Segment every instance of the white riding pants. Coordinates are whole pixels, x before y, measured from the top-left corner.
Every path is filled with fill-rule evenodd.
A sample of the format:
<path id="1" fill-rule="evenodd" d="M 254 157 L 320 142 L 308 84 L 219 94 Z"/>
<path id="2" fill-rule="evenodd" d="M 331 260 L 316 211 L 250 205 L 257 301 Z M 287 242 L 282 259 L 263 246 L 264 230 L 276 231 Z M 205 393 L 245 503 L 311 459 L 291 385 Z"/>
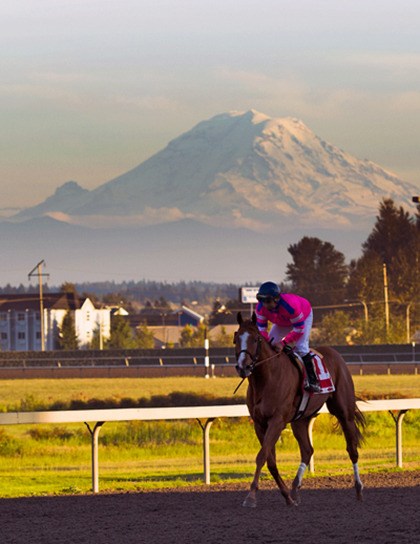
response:
<path id="1" fill-rule="evenodd" d="M 310 351 L 309 344 L 310 334 L 312 326 L 313 320 L 313 313 L 312 311 L 305 320 L 304 328 L 303 333 L 300 337 L 296 342 L 294 347 L 294 351 L 301 357 L 305 355 Z M 282 327 L 274 323 L 269 333 L 269 339 L 273 339 L 273 344 L 280 344 L 281 340 L 293 329 L 292 325 L 288 327 Z"/>

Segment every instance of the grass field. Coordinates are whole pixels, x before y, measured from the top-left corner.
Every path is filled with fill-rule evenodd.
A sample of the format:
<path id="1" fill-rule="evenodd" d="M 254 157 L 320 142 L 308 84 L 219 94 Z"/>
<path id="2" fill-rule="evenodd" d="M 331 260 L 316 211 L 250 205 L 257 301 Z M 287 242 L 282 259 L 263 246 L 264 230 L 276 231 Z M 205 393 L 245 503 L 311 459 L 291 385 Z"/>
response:
<path id="1" fill-rule="evenodd" d="M 126 398 L 149 398 L 160 395 L 166 395 L 171 392 L 193 393 L 228 399 L 233 399 L 233 392 L 239 382 L 239 378 L 233 377 L 207 379 L 196 377 L 174 377 L 170 378 L 145 378 L 129 379 L 125 378 L 107 379 L 55 379 L 0 380 L 0 411 L 28 411 L 47 408 L 57 401 L 68 402 L 75 400 L 87 401 L 91 399 L 101 399 L 120 400 Z M 368 376 L 353 376 L 357 396 L 364 398 L 408 398 L 420 396 L 420 375 L 368 375 Z M 245 402 L 246 384 L 243 384 L 234 398 Z"/>
<path id="2" fill-rule="evenodd" d="M 196 485 L 202 483 L 202 432 L 197 422 L 192 421 L 105 423 L 100 434 L 100 488 L 101 492 L 130 491 L 148 488 Z M 85 493 L 91 490 L 91 464 L 90 435 L 83 424 L 60 425 L 21 425 L 0 427 L 0 497 L 8 497 L 52 494 Z M 239 380 L 235 378 L 210 378 L 176 378 L 150 379 L 0 380 L 0 411 L 47 409 L 56 402 L 87 401 L 91 399 L 113 400 L 151 398 L 176 392 L 189 393 L 226 400 L 232 397 Z M 212 482 L 250 481 L 254 467 L 254 460 L 258 446 L 250 420 L 246 418 L 216 420 L 211 429 L 211 464 Z M 361 451 L 360 472 L 395 471 L 395 423 L 388 413 L 367 413 L 366 443 Z M 324 414 L 318 417 L 314 426 L 314 439 L 316 475 L 352 473 L 352 467 L 346 453 L 344 439 L 331 416 Z M 354 376 L 357 395 L 366 398 L 387 398 L 420 397 L 420 376 L 375 376 Z M 420 413 L 412 411 L 406 414 L 403 425 L 404 470 L 419 469 L 420 449 Z M 278 456 L 282 474 L 288 479 L 293 477 L 299 462 L 297 445 L 288 427 L 278 444 Z M 247 388 L 244 384 L 235 397 L 242 402 Z"/>

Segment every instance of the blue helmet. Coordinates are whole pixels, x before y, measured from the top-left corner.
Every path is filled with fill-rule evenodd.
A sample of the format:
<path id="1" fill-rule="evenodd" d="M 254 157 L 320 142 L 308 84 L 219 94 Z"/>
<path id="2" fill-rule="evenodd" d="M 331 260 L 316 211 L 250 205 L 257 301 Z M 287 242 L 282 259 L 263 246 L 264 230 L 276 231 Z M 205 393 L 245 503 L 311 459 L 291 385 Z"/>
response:
<path id="1" fill-rule="evenodd" d="M 258 292 L 256 296 L 257 300 L 261 302 L 268 301 L 271 299 L 276 299 L 280 297 L 281 292 L 279 287 L 276 283 L 272 282 L 264 282 L 260 287 Z"/>

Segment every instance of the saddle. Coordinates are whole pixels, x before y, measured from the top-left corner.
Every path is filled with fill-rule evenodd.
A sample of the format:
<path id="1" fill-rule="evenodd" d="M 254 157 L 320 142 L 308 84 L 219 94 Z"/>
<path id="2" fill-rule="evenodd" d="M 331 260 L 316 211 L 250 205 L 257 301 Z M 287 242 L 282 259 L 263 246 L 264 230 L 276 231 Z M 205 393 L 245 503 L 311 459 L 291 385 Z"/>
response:
<path id="1" fill-rule="evenodd" d="M 314 394 L 313 392 L 308 392 L 304 387 L 304 383 L 306 379 L 306 371 L 305 366 L 300 356 L 292 350 L 288 350 L 287 354 L 290 360 L 299 370 L 301 377 L 301 384 L 302 398 L 293 420 L 296 420 L 303 416 L 307 407 L 309 400 Z M 321 392 L 316 394 L 322 394 L 334 392 L 335 388 L 330 374 L 323 361 L 323 355 L 312 348 L 310 351 L 312 355 L 314 364 L 314 368 L 321 388 Z"/>

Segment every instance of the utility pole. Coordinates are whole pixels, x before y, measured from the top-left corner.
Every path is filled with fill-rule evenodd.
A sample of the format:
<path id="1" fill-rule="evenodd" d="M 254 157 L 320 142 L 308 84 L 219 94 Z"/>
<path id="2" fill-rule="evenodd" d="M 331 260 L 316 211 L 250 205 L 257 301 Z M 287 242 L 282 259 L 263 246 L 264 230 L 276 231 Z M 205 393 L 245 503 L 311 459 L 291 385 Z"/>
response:
<path id="1" fill-rule="evenodd" d="M 388 342 L 389 334 L 390 319 L 389 308 L 388 288 L 387 271 L 386 263 L 383 263 L 383 274 L 384 290 L 385 312 L 385 316 L 386 334 L 387 340 Z"/>
<path id="2" fill-rule="evenodd" d="M 33 275 L 38 277 L 39 289 L 40 313 L 41 340 L 41 351 L 45 351 L 45 342 L 44 319 L 43 296 L 43 286 L 42 277 L 49 277 L 49 274 L 44 274 L 40 271 L 43 264 L 44 266 L 46 261 L 42 260 L 34 267 L 28 275 L 29 281 Z"/>

